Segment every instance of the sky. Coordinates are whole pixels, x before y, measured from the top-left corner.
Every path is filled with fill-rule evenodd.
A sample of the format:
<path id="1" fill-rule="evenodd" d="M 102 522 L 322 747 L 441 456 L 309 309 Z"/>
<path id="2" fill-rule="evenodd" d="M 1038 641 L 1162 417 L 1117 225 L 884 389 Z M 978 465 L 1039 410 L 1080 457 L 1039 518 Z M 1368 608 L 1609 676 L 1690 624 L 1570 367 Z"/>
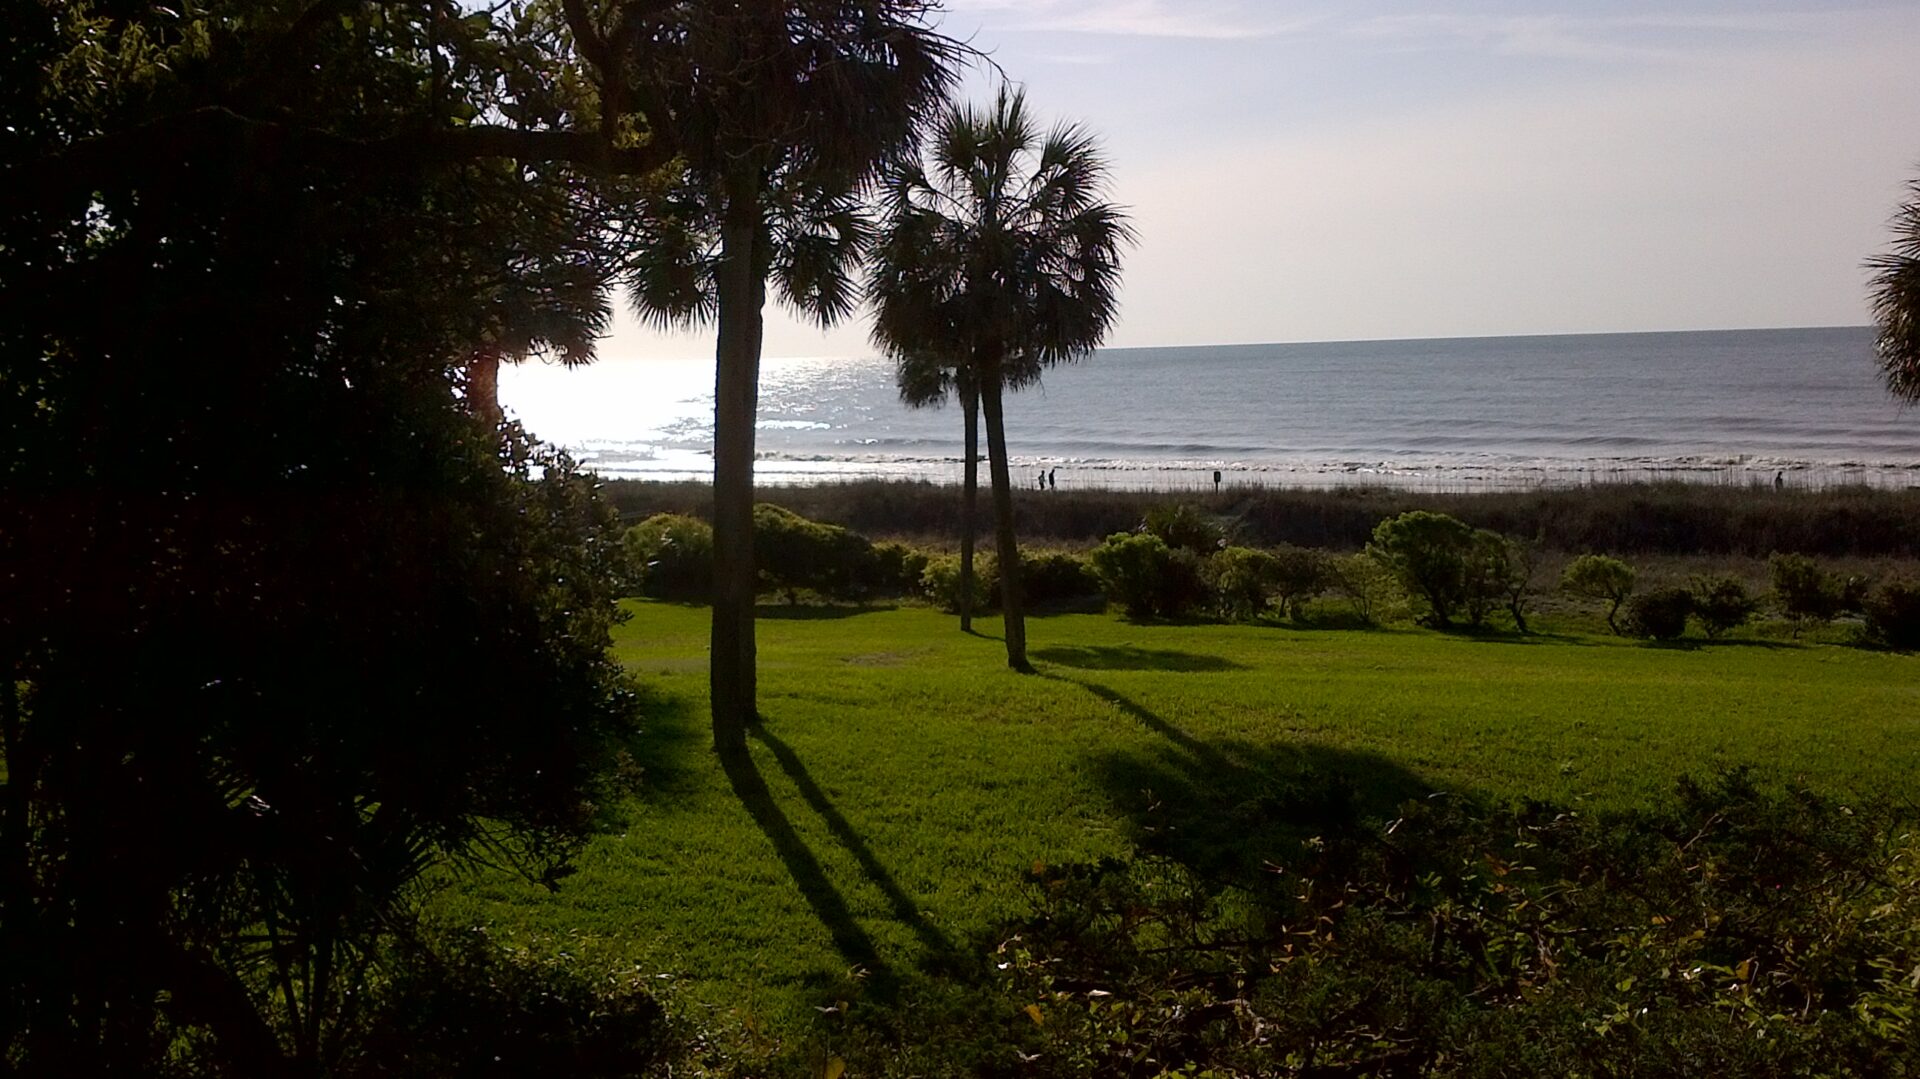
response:
<path id="1" fill-rule="evenodd" d="M 1188 0 L 947 0 L 941 29 L 987 53 L 1044 118 L 1080 122 L 1097 134 L 1112 163 L 1112 198 L 1129 210 L 1140 240 L 1125 258 L 1122 312 L 1106 343 L 1113 347 L 1865 324 L 1865 258 L 1886 248 L 1887 223 L 1909 180 L 1920 176 L 1920 3 L 1820 3 L 1813 0 L 1509 0 L 1483 3 Z M 768 305 L 767 356 L 869 356 L 865 315 L 824 333 Z M 711 356 L 710 333 L 656 334 L 623 317 L 600 353 L 607 360 Z M 990 74 L 978 72 L 965 88 L 976 99 L 991 94 Z"/>

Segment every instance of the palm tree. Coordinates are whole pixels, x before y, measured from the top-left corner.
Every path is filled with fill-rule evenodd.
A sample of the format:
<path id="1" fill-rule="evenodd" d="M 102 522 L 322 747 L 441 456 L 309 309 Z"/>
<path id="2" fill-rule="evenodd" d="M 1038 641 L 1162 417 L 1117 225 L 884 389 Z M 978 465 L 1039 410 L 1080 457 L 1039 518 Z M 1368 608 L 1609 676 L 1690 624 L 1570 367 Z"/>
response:
<path id="1" fill-rule="evenodd" d="M 884 179 L 885 213 L 869 292 L 875 305 L 874 340 L 899 363 L 928 355 L 955 357 L 956 382 L 975 385 L 986 424 L 1009 667 L 1029 671 L 1002 406 L 1004 393 L 1035 380 L 1048 365 L 1085 358 L 1103 340 L 1117 309 L 1120 249 L 1134 237 L 1122 211 L 1105 200 L 1106 165 L 1092 137 L 1077 125 L 1060 125 L 1043 135 L 1028 115 L 1023 94 L 1002 87 L 990 111 L 967 105 L 951 107 L 938 119 L 920 158 L 890 166 Z"/>
<path id="2" fill-rule="evenodd" d="M 964 451 L 960 566 L 958 592 L 960 627 L 963 632 L 972 632 L 975 538 L 977 508 L 979 391 L 963 356 L 928 352 L 904 353 L 896 358 L 896 383 L 901 401 L 911 408 L 942 407 L 951 396 L 960 398 L 964 420 Z"/>
<path id="3" fill-rule="evenodd" d="M 1920 403 L 1920 179 L 1909 184 L 1909 198 L 1895 214 L 1893 252 L 1870 259 L 1868 265 L 1876 271 L 1873 281 L 1872 305 L 1879 331 L 1875 349 L 1889 390 L 1908 403 Z"/>
<path id="4" fill-rule="evenodd" d="M 677 220 L 660 217 L 672 239 L 633 273 L 635 309 L 658 322 L 717 323 L 714 447 L 715 582 L 710 667 L 715 748 L 727 753 L 744 751 L 746 730 L 756 717 L 752 511 L 755 420 L 764 305 L 770 277 L 782 299 L 825 325 L 850 314 L 858 297 L 850 276 L 866 239 L 854 198 L 881 161 L 912 145 L 921 123 L 943 100 L 964 47 L 930 30 L 931 0 L 725 0 L 707 4 L 620 5 L 617 24 L 589 44 L 590 52 L 624 43 L 635 103 L 653 130 L 672 131 L 687 173 Z"/>

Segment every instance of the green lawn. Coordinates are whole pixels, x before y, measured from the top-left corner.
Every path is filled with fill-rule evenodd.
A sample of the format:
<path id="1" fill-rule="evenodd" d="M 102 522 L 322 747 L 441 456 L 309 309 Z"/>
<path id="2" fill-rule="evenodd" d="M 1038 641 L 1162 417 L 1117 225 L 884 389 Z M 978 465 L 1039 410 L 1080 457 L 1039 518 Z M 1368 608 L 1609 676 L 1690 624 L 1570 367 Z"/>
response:
<path id="1" fill-rule="evenodd" d="M 649 686 L 654 712 L 635 754 L 646 769 L 645 793 L 619 811 L 616 830 L 593 845 L 557 894 L 493 877 L 465 880 L 441 902 L 448 914 L 538 948 L 655 975 L 731 1021 L 796 1033 L 818 1019 L 811 1005 L 906 984 L 1023 903 L 1021 874 L 1033 864 L 1127 853 L 1143 836 L 1160 846 L 1220 847 L 1268 805 L 1261 796 L 1304 768 L 1348 778 L 1366 808 L 1386 814 L 1399 799 L 1438 789 L 1629 807 L 1661 796 L 1680 774 L 1751 762 L 1765 778 L 1845 794 L 1908 790 L 1920 767 L 1920 658 L 1823 645 L 1746 641 L 1667 648 L 1588 635 L 1480 639 L 1418 631 L 1306 631 L 1272 627 L 1133 625 L 1105 615 L 1038 618 L 1029 627 L 1039 677 L 1009 673 L 993 620 L 979 623 L 986 636 L 960 635 L 953 619 L 926 609 L 765 609 L 759 630 L 763 727 L 752 740 L 753 769 L 727 774 L 706 747 L 706 610 L 644 602 L 618 634 L 617 653 Z"/>

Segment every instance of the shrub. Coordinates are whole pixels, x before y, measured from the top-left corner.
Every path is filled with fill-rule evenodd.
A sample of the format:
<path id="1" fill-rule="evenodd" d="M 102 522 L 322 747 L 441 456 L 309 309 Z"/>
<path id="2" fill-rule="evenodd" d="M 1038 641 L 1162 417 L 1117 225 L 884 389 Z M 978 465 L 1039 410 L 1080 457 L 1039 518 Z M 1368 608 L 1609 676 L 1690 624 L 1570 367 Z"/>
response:
<path id="1" fill-rule="evenodd" d="M 1226 541 L 1226 531 L 1219 520 L 1206 514 L 1195 506 L 1184 504 L 1155 507 L 1147 513 L 1142 527 L 1145 532 L 1158 538 L 1170 548 L 1187 550 L 1204 557 L 1222 548 Z"/>
<path id="2" fill-rule="evenodd" d="M 1026 604 L 1037 607 L 1064 605 L 1103 595 L 1102 581 L 1085 558 L 1070 552 L 1056 551 L 1021 552 L 1022 573 L 1021 582 Z M 998 577 L 996 572 L 991 590 L 997 603 Z"/>
<path id="3" fill-rule="evenodd" d="M 658 598 L 701 600 L 710 598 L 713 580 L 713 536 L 711 526 L 698 518 L 674 514 L 657 514 L 627 529 L 622 536 L 622 545 L 632 578 L 640 594 Z"/>
<path id="4" fill-rule="evenodd" d="M 1335 586 L 1337 582 L 1332 561 L 1326 553 L 1317 549 L 1284 545 L 1271 552 L 1274 562 L 1271 583 L 1275 604 L 1292 619 L 1299 620 L 1304 602 Z"/>
<path id="5" fill-rule="evenodd" d="M 1330 583 L 1345 597 L 1360 622 L 1371 625 L 1388 619 L 1392 611 L 1405 605 L 1406 596 L 1393 574 L 1376 559 L 1364 552 L 1329 559 Z"/>
<path id="6" fill-rule="evenodd" d="M 1250 842 L 1251 877 L 1222 874 L 1191 856 L 1176 833 L 1159 841 L 1168 853 L 1087 865 L 1037 866 L 1029 879 L 1030 915 L 998 928 L 997 980 L 1007 1013 L 1030 1001 L 1046 1020 L 1004 1027 L 1036 1065 L 1021 1075 L 1684 1076 L 1708 1073 L 1760 1078 L 1920 1075 L 1920 1030 L 1912 972 L 1920 962 L 1920 849 L 1909 816 L 1796 791 L 1773 794 L 1734 772 L 1712 783 L 1683 783 L 1676 798 L 1653 810 L 1627 813 L 1536 803 L 1494 808 L 1463 796 L 1409 800 L 1390 812 L 1392 824 L 1301 807 L 1299 829 Z M 1223 814 L 1233 804 L 1203 792 L 1197 800 Z"/>
<path id="7" fill-rule="evenodd" d="M 800 589 L 810 589 L 823 595 L 841 597 L 853 595 L 872 556 L 871 542 L 843 527 L 811 521 L 777 506 L 760 502 L 754 508 L 754 555 L 759 575 L 766 586 L 784 592 L 789 603 L 796 603 Z"/>
<path id="8" fill-rule="evenodd" d="M 1451 624 L 1451 616 L 1466 597 L 1466 563 L 1474 541 L 1474 529 L 1453 517 L 1427 511 L 1411 511 L 1380 522 L 1366 551 L 1392 573 L 1409 594 L 1423 601 L 1429 610 L 1425 620 L 1440 628 Z"/>
<path id="9" fill-rule="evenodd" d="M 1692 584 L 1693 612 L 1709 638 L 1715 639 L 1749 621 L 1758 606 L 1758 601 L 1749 594 L 1747 588 L 1739 578 L 1728 575 L 1697 578 Z"/>
<path id="10" fill-rule="evenodd" d="M 1770 587 L 1776 604 L 1782 614 L 1795 623 L 1795 637 L 1806 623 L 1825 624 L 1843 612 L 1860 610 L 1865 599 L 1866 581 L 1859 577 L 1844 578 L 1825 572 L 1810 558 L 1803 555 L 1774 553 L 1769 560 Z"/>
<path id="11" fill-rule="evenodd" d="M 1684 635 L 1687 619 L 1693 608 L 1693 594 L 1686 589 L 1677 587 L 1663 587 L 1636 595 L 1628 602 L 1626 627 L 1633 635 L 1654 640 L 1674 640 Z"/>
<path id="12" fill-rule="evenodd" d="M 873 590 L 895 595 L 909 594 L 920 591 L 930 556 L 924 551 L 898 542 L 885 542 L 874 545 L 862 576 L 862 585 Z"/>
<path id="13" fill-rule="evenodd" d="M 1863 605 L 1867 632 L 1870 638 L 1889 647 L 1905 650 L 1920 648 L 1920 583 L 1912 580 L 1892 580 L 1884 583 L 1870 595 Z"/>
<path id="14" fill-rule="evenodd" d="M 961 606 L 960 576 L 961 560 L 957 555 L 938 555 L 929 557 L 922 572 L 919 591 L 946 613 L 958 613 Z M 971 609 L 977 612 L 987 609 L 991 601 L 991 589 L 997 582 L 997 564 L 991 555 L 975 554 Z"/>
<path id="15" fill-rule="evenodd" d="M 1605 618 L 1609 627 L 1616 634 L 1621 631 L 1616 616 L 1632 595 L 1635 584 L 1635 570 L 1619 559 L 1597 554 L 1586 554 L 1573 559 L 1566 567 L 1561 580 L 1562 590 L 1574 595 L 1609 604 Z"/>
<path id="16" fill-rule="evenodd" d="M 1200 563 L 1191 551 L 1170 549 L 1158 536 L 1142 533 L 1122 533 L 1111 536 L 1088 556 L 1109 598 L 1122 605 L 1129 617 L 1177 617 L 1187 613 L 1203 602 L 1207 591 L 1200 574 Z"/>
<path id="17" fill-rule="evenodd" d="M 1478 530 L 1473 533 L 1462 563 L 1462 602 L 1471 625 L 1482 625 L 1487 614 L 1499 607 L 1506 607 L 1515 620 L 1516 629 L 1526 632 L 1525 609 L 1532 572 L 1532 558 L 1530 552 L 1506 537 L 1488 530 Z"/>
<path id="18" fill-rule="evenodd" d="M 370 1076 L 447 1075 L 502 1076 L 553 1074 L 586 1077 L 612 1077 L 660 1073 L 686 1052 L 689 1041 L 652 996 L 643 975 L 632 971 L 591 972 L 569 958 L 540 959 L 504 949 L 479 929 L 412 944 L 397 950 L 389 980 L 379 988 L 365 1026 L 368 1033 L 341 1074 Z"/>
<path id="19" fill-rule="evenodd" d="M 1225 617 L 1243 619 L 1255 617 L 1266 609 L 1277 573 L 1277 558 L 1268 552 L 1244 547 L 1226 547 L 1207 558 L 1203 565 L 1203 577 L 1211 590 L 1220 613 Z"/>

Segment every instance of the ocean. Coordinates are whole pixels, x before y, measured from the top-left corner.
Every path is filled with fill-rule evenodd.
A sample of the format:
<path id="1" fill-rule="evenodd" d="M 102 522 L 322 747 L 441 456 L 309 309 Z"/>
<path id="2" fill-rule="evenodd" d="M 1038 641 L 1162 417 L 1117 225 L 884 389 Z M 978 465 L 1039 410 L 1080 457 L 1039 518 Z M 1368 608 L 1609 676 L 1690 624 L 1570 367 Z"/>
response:
<path id="1" fill-rule="evenodd" d="M 1015 483 L 1030 486 L 1045 469 L 1060 487 L 1209 488 L 1216 469 L 1227 484 L 1318 487 L 1367 484 L 1462 490 L 1667 480 L 1739 484 L 1920 486 L 1920 414 L 1895 402 L 1879 384 L 1868 328 L 1803 329 L 1111 349 L 1048 373 L 1042 385 L 1009 397 L 1006 422 Z M 908 409 L 897 400 L 889 363 L 873 356 L 840 359 L 767 359 L 763 364 L 756 472 L 761 483 L 786 484 L 867 478 L 958 480 L 962 469 L 960 408 Z M 711 476 L 712 362 L 709 354 L 683 361 L 608 360 L 573 371 L 532 363 L 502 371 L 502 403 L 536 435 L 564 446 L 605 476 L 667 480 Z"/>

